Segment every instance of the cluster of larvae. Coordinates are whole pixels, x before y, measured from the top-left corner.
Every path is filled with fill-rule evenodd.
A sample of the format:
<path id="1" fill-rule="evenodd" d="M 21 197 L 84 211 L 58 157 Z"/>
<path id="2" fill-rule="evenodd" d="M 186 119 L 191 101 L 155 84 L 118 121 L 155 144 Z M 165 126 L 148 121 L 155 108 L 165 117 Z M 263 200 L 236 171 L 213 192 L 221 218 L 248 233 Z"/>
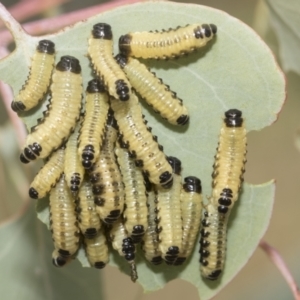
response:
<path id="1" fill-rule="evenodd" d="M 48 159 L 33 181 L 29 190 L 30 198 L 39 199 L 50 193 L 50 223 L 54 243 L 53 262 L 55 266 L 63 266 L 75 256 L 82 242 L 88 259 L 95 268 L 102 268 L 108 263 L 108 250 L 107 241 L 111 242 L 112 247 L 130 263 L 132 281 L 138 279 L 134 261 L 136 244 L 141 243 L 146 259 L 156 266 L 164 261 L 169 265 L 181 265 L 191 253 L 200 227 L 202 202 L 200 180 L 194 176 L 185 177 L 183 184 L 180 176 L 181 164 L 177 158 L 166 155 L 144 118 L 137 94 L 171 124 L 183 126 L 189 122 L 189 114 L 181 99 L 152 72 L 135 58 L 154 59 L 174 59 L 205 46 L 215 35 L 218 29 L 212 24 L 196 24 L 160 32 L 135 32 L 121 36 L 119 40 L 120 53 L 113 57 L 113 38 L 111 26 L 105 23 L 94 24 L 87 46 L 89 57 L 97 77 L 89 81 L 85 93 L 83 114 L 82 107 L 83 84 L 79 59 L 69 55 L 62 56 L 54 68 L 55 44 L 48 40 L 41 40 L 34 55 L 28 79 L 12 103 L 11 108 L 17 112 L 30 110 L 50 93 L 51 98 L 43 117 L 28 135 L 20 157 L 21 162 L 26 163 L 39 158 Z M 246 147 L 246 135 L 241 111 L 231 108 L 225 114 L 214 166 L 212 195 L 204 206 L 204 217 L 202 221 L 200 259 L 202 276 L 214 280 L 218 278 L 224 266 L 226 243 L 226 226 L 229 214 L 240 190 L 244 171 Z"/>

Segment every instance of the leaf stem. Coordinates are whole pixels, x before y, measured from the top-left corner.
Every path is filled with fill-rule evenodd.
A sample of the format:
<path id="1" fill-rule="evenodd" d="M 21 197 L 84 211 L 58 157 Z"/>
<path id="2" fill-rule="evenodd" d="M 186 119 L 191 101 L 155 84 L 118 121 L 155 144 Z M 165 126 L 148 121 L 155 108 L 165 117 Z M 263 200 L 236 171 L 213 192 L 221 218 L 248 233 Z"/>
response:
<path id="1" fill-rule="evenodd" d="M 259 245 L 266 253 L 275 265 L 279 270 L 285 279 L 287 283 L 292 291 L 295 300 L 300 300 L 300 292 L 298 287 L 286 264 L 276 249 L 264 241 L 261 241 Z"/>

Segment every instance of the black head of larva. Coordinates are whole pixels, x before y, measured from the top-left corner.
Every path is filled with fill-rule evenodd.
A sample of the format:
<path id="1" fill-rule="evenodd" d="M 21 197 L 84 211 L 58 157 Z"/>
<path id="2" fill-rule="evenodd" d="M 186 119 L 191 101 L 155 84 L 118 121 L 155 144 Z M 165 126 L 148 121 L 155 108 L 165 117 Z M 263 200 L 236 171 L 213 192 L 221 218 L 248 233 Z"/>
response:
<path id="1" fill-rule="evenodd" d="M 106 126 L 110 126 L 117 130 L 118 130 L 118 125 L 116 119 L 114 117 L 114 113 L 112 109 L 110 108 L 108 112 L 106 124 L 108 125 Z"/>
<path id="2" fill-rule="evenodd" d="M 162 173 L 159 177 L 161 186 L 164 188 L 168 189 L 172 187 L 173 185 L 173 176 L 170 172 L 166 171 Z"/>
<path id="3" fill-rule="evenodd" d="M 80 74 L 81 72 L 81 68 L 80 63 L 78 59 L 72 56 L 66 55 L 67 56 L 62 56 L 59 62 L 57 63 L 56 68 L 58 70 L 63 72 L 68 71 L 76 74 Z"/>
<path id="4" fill-rule="evenodd" d="M 41 53 L 46 53 L 51 55 L 55 53 L 55 45 L 52 41 L 48 40 L 43 40 L 39 41 L 39 43 L 37 47 L 37 51 Z"/>
<path id="5" fill-rule="evenodd" d="M 174 173 L 178 175 L 180 175 L 181 171 L 181 162 L 178 158 L 170 156 L 168 156 L 167 159 L 172 168 L 173 172 Z"/>
<path id="6" fill-rule="evenodd" d="M 119 48 L 120 52 L 126 56 L 129 56 L 131 51 L 130 49 L 130 45 L 132 38 L 130 34 L 128 34 L 120 36 L 119 41 Z"/>
<path id="7" fill-rule="evenodd" d="M 202 190 L 201 182 L 200 179 L 194 176 L 190 176 L 185 178 L 184 177 L 184 182 L 183 187 L 186 192 L 195 192 L 201 194 Z"/>
<path id="8" fill-rule="evenodd" d="M 119 100 L 124 101 L 125 101 L 129 100 L 130 96 L 129 92 L 129 88 L 127 84 L 121 79 L 120 79 L 115 82 L 116 92 L 118 94 L 119 98 Z"/>
<path id="9" fill-rule="evenodd" d="M 56 256 L 58 257 L 53 257 L 52 260 L 53 265 L 56 267 L 63 267 L 67 262 L 68 261 L 64 258 L 60 256 Z"/>
<path id="10" fill-rule="evenodd" d="M 243 123 L 242 113 L 240 110 L 236 109 L 229 109 L 229 110 L 225 112 L 225 117 L 224 121 L 227 127 L 241 127 Z"/>
<path id="11" fill-rule="evenodd" d="M 217 280 L 219 276 L 222 272 L 222 270 L 218 269 L 219 270 L 215 270 L 209 274 L 206 278 L 210 280 Z"/>
<path id="12" fill-rule="evenodd" d="M 99 269 L 103 269 L 106 265 L 104 262 L 98 261 L 100 262 L 95 262 L 94 265 L 95 268 Z"/>
<path id="13" fill-rule="evenodd" d="M 34 199 L 38 199 L 38 193 L 32 186 L 29 190 L 29 196 Z"/>
<path id="14" fill-rule="evenodd" d="M 214 35 L 217 33 L 217 26 L 214 24 L 209 24 L 210 27 Z"/>
<path id="15" fill-rule="evenodd" d="M 189 116 L 187 115 L 181 115 L 176 121 L 178 125 L 184 125 L 188 123 L 189 121 Z"/>
<path id="16" fill-rule="evenodd" d="M 118 54 L 114 57 L 116 61 L 123 69 L 125 67 L 128 62 L 128 61 L 127 57 L 121 54 Z"/>
<path id="17" fill-rule="evenodd" d="M 16 112 L 23 111 L 27 108 L 26 107 L 23 102 L 19 101 L 13 101 L 12 100 L 11 105 L 12 110 Z"/>
<path id="18" fill-rule="evenodd" d="M 162 257 L 160 256 L 156 256 L 158 257 L 153 257 L 151 261 L 152 264 L 154 265 L 158 265 L 162 263 L 163 261 Z"/>
<path id="19" fill-rule="evenodd" d="M 87 228 L 85 232 L 84 233 L 85 238 L 90 239 L 92 239 L 96 237 L 97 235 L 97 229 L 95 228 Z"/>
<path id="20" fill-rule="evenodd" d="M 111 26 L 109 24 L 105 23 L 98 23 L 93 26 L 92 34 L 95 39 L 101 39 L 112 40 L 113 35 L 112 34 Z"/>
<path id="21" fill-rule="evenodd" d="M 88 85 L 86 91 L 89 93 L 104 93 L 105 91 L 105 85 L 103 81 L 98 79 L 93 79 L 88 82 Z"/>

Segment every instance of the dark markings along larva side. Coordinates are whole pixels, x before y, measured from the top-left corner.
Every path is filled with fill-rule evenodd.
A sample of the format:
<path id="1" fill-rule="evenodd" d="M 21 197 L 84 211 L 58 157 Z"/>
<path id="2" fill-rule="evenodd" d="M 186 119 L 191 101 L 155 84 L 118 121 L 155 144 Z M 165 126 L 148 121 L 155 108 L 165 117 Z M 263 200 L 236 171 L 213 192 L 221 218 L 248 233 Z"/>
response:
<path id="1" fill-rule="evenodd" d="M 137 59 L 126 57 L 120 54 L 118 54 L 115 58 L 126 74 L 132 86 L 141 97 L 157 112 L 170 123 L 176 125 L 184 125 L 188 123 L 189 119 L 187 108 L 182 103 L 181 99 L 177 98 L 176 93 L 170 90 L 169 86 L 165 85 L 162 81 L 143 64 L 138 61 Z"/>
<path id="2" fill-rule="evenodd" d="M 219 276 L 224 268 L 226 245 L 227 222 L 234 203 L 237 201 L 243 178 L 246 150 L 246 131 L 243 123 L 242 112 L 236 109 L 231 109 L 226 112 L 224 121 L 219 138 L 219 143 L 215 157 L 213 177 L 213 188 L 212 195 L 209 199 L 209 203 L 205 208 L 204 220 L 202 222 L 203 228 L 201 232 L 200 249 L 201 259 L 200 257 L 201 268 L 201 272 L 204 277 L 211 280 L 216 280 Z"/>
<path id="3" fill-rule="evenodd" d="M 76 252 L 79 246 L 79 238 L 80 234 L 77 223 L 75 209 L 75 205 L 71 194 L 66 184 L 64 175 L 62 175 L 55 187 L 51 191 L 49 200 L 50 216 L 50 225 L 52 234 L 52 238 L 54 243 L 54 247 L 57 251 L 61 257 L 66 258 L 73 256 Z"/>
<path id="4" fill-rule="evenodd" d="M 119 218 L 115 223 L 111 225 L 110 233 L 110 237 L 112 242 L 112 246 L 117 252 L 118 250 L 119 255 L 124 257 L 128 262 L 130 264 L 131 270 L 131 279 L 134 283 L 136 281 L 138 277 L 135 262 L 135 246 L 132 240 L 128 235 L 125 228 L 122 218 Z"/>
<path id="5" fill-rule="evenodd" d="M 146 59 L 150 58 L 159 59 L 170 59 L 179 57 L 194 51 L 204 46 L 213 38 L 217 31 L 216 25 L 212 24 L 194 24 L 183 27 L 178 27 L 175 29 L 170 29 L 166 31 L 157 32 L 134 32 L 124 35 L 119 38 L 119 48 L 121 53 L 127 56 L 132 56 Z"/>
<path id="6" fill-rule="evenodd" d="M 48 88 L 50 84 L 51 74 L 53 69 L 55 56 L 55 45 L 52 41 L 48 40 L 40 40 L 32 59 L 30 71 L 28 78 L 19 93 L 11 104 L 11 108 L 16 112 L 21 111 L 26 111 L 36 106 L 43 98 L 46 93 Z"/>
<path id="7" fill-rule="evenodd" d="M 78 154 L 78 144 L 77 140 L 79 136 L 79 129 L 81 126 L 82 119 L 76 125 L 74 132 L 70 136 L 66 145 L 65 156 L 64 171 L 67 184 L 71 192 L 74 194 L 78 193 L 80 187 L 84 176 L 85 171 L 81 163 L 81 160 Z"/>
<path id="8" fill-rule="evenodd" d="M 94 79 L 88 82 L 88 86 L 86 90 L 86 97 L 85 114 L 81 129 L 80 128 L 79 145 L 78 151 L 80 158 L 81 156 L 82 164 L 85 169 L 89 169 L 95 162 L 99 156 L 101 146 L 106 122 L 108 110 L 109 109 L 108 96 L 105 90 L 104 83 L 98 79 Z"/>
<path id="9" fill-rule="evenodd" d="M 145 175 L 145 184 L 147 191 L 147 195 L 148 217 L 148 226 L 142 240 L 142 249 L 144 253 L 146 259 L 150 262 L 155 265 L 161 264 L 163 262 L 162 258 L 162 254 L 159 248 L 159 239 L 158 234 L 156 229 L 157 223 L 156 225 L 157 208 L 156 210 L 157 201 L 156 197 L 157 197 L 154 185 L 153 186 Z"/>
<path id="10" fill-rule="evenodd" d="M 115 222 L 119 217 L 123 211 L 124 207 L 124 189 L 122 177 L 117 163 L 114 151 L 118 133 L 117 129 L 117 125 L 113 117 L 112 112 L 109 112 L 106 129 L 101 151 L 98 159 L 91 169 L 90 174 L 90 180 L 93 185 L 94 200 L 95 202 L 97 211 L 102 221 L 108 224 Z"/>
<path id="11" fill-rule="evenodd" d="M 113 40 L 111 26 L 105 23 L 98 23 L 93 26 L 92 35 L 89 40 L 88 52 L 93 65 L 99 77 L 103 79 L 107 87 L 108 93 L 112 96 L 123 101 L 129 100 L 129 98 L 131 87 L 124 73 L 120 67 L 116 62 L 113 57 Z"/>
<path id="12" fill-rule="evenodd" d="M 161 150 L 157 142 L 149 130 L 144 122 L 141 108 L 137 96 L 132 92 L 130 99 L 124 103 L 116 99 L 111 100 L 111 106 L 114 111 L 116 120 L 117 120 L 119 126 L 119 130 L 123 137 L 124 142 L 128 143 L 130 152 L 135 154 L 138 161 L 142 162 L 142 167 L 149 177 L 149 180 L 153 183 L 168 188 L 172 186 L 172 169 L 167 160 L 165 155 Z"/>
<path id="13" fill-rule="evenodd" d="M 182 221 L 183 229 L 182 250 L 178 256 L 175 264 L 180 265 L 190 256 L 193 249 L 198 234 L 201 221 L 202 203 L 202 196 L 201 192 L 202 190 L 201 186 L 201 182 L 198 178 L 193 176 L 189 176 L 184 179 L 184 183 L 182 188 L 180 197 Z"/>
<path id="14" fill-rule="evenodd" d="M 84 239 L 85 249 L 86 254 L 89 261 L 91 265 L 92 266 L 98 269 L 100 269 L 104 268 L 109 261 L 108 250 L 107 242 L 102 228 L 95 238 L 91 239 L 87 239 L 87 238 Z"/>
<path id="15" fill-rule="evenodd" d="M 64 168 L 65 154 L 65 148 L 63 147 L 52 153 L 51 157 L 49 159 L 36 175 L 33 181 L 30 186 L 29 191 L 29 196 L 34 199 L 40 199 L 46 196 L 47 193 L 53 188 L 63 172 Z"/>
<path id="16" fill-rule="evenodd" d="M 125 227 L 129 235 L 132 239 L 134 243 L 139 243 L 141 240 L 144 234 L 148 224 L 147 219 L 148 211 L 146 203 L 147 202 L 146 191 L 143 174 L 141 169 L 135 165 L 134 158 L 129 154 L 127 144 L 120 140 L 116 147 L 115 151 L 120 168 L 125 188 L 125 208 L 123 213 L 125 225 Z"/>
<path id="17" fill-rule="evenodd" d="M 45 158 L 55 149 L 65 142 L 74 128 L 79 117 L 82 97 L 82 85 L 81 68 L 79 62 L 76 58 L 69 56 L 62 56 L 53 73 L 51 87 L 50 87 L 52 96 L 51 105 L 51 109 L 41 124 L 37 125 L 34 131 L 26 137 L 25 145 L 20 156 L 21 162 L 26 163 L 37 158 Z"/>
<path id="18" fill-rule="evenodd" d="M 85 178 L 83 181 L 75 201 L 76 205 L 77 218 L 79 225 L 79 227 L 82 233 L 87 239 L 91 239 L 96 237 L 101 227 L 101 222 L 98 214 L 96 210 L 96 206 L 94 202 L 94 197 L 92 189 L 92 184 Z"/>
<path id="19" fill-rule="evenodd" d="M 167 190 L 160 188 L 157 189 L 157 230 L 159 233 L 159 249 L 162 253 L 162 256 L 166 263 L 170 265 L 174 264 L 175 261 L 182 248 L 182 233 L 183 235 L 182 224 L 180 202 L 180 192 L 182 187 L 180 174 L 181 170 L 181 161 L 174 157 L 168 157 L 168 160 L 172 166 L 173 172 L 174 183 L 171 189 Z"/>

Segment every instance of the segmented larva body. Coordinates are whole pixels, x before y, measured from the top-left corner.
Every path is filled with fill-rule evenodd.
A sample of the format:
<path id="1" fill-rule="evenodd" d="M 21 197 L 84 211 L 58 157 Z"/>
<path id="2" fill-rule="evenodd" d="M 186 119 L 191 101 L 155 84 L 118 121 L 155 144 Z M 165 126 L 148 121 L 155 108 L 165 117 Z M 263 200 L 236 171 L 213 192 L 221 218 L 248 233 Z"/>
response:
<path id="1" fill-rule="evenodd" d="M 172 169 L 167 160 L 165 155 L 162 151 L 155 138 L 151 133 L 144 122 L 141 108 L 137 97 L 133 92 L 130 98 L 127 102 L 122 102 L 116 99 L 111 99 L 111 106 L 114 111 L 115 117 L 119 126 L 119 130 L 123 137 L 124 142 L 128 144 L 130 152 L 134 154 L 139 162 L 139 164 L 147 174 L 151 182 L 157 185 L 160 185 L 165 188 L 168 188 L 172 186 Z"/>
<path id="2" fill-rule="evenodd" d="M 146 59 L 150 58 L 159 59 L 170 59 L 180 57 L 196 50 L 204 46 L 213 38 L 217 31 L 217 27 L 213 24 L 193 24 L 182 27 L 178 27 L 175 29 L 164 30 L 160 32 L 157 31 L 153 32 L 135 32 L 124 35 L 119 38 L 119 48 L 121 53 L 127 56 L 132 56 Z"/>
<path id="3" fill-rule="evenodd" d="M 165 85 L 162 80 L 149 70 L 144 64 L 140 63 L 137 59 L 131 58 L 118 54 L 115 58 L 126 74 L 132 86 L 139 95 L 157 112 L 170 123 L 176 125 L 184 125 L 188 123 L 189 119 L 187 108 L 182 103 L 181 99 L 177 98 L 176 93 L 170 90 L 169 86 Z"/>
<path id="4" fill-rule="evenodd" d="M 193 176 L 189 176 L 184 179 L 184 182 L 180 197 L 181 208 L 182 224 L 183 228 L 182 249 L 176 261 L 175 265 L 180 265 L 190 256 L 194 246 L 199 230 L 201 220 L 202 204 L 202 197 L 201 190 L 202 192 L 201 182 L 198 178 Z"/>
<path id="5" fill-rule="evenodd" d="M 104 83 L 98 79 L 94 79 L 88 82 L 88 86 L 86 92 L 86 97 L 85 114 L 81 129 L 80 128 L 79 145 L 78 151 L 80 158 L 81 156 L 82 164 L 85 169 L 89 169 L 95 162 L 99 156 L 101 146 L 106 122 L 109 106 L 108 100 L 108 96 L 105 90 Z"/>
<path id="6" fill-rule="evenodd" d="M 201 257 L 200 259 L 202 276 L 211 280 L 216 280 L 221 273 L 224 267 L 226 252 L 226 243 L 227 225 L 228 219 L 234 203 L 237 201 L 243 178 L 246 150 L 246 131 L 243 123 L 242 112 L 236 109 L 229 109 L 225 114 L 224 123 L 221 130 L 217 152 L 215 159 L 213 177 L 213 191 L 208 204 L 205 208 L 204 220 L 202 221 L 203 229 L 201 230 L 200 251 Z"/>
<path id="7" fill-rule="evenodd" d="M 36 126 L 34 131 L 27 136 L 24 148 L 20 156 L 21 162 L 26 163 L 37 158 L 46 158 L 53 150 L 58 148 L 63 143 L 64 143 L 74 128 L 79 117 L 82 97 L 82 85 L 81 68 L 79 62 L 76 58 L 69 56 L 62 56 L 53 73 L 51 88 L 52 99 L 49 113 L 47 115 L 42 123 Z"/>
<path id="8" fill-rule="evenodd" d="M 149 181 L 145 176 L 145 183 L 147 190 L 147 195 L 148 217 L 148 226 L 142 240 L 142 249 L 144 253 L 146 259 L 150 262 L 155 265 L 159 265 L 163 262 L 161 250 L 160 252 L 159 248 L 159 239 L 158 234 L 156 228 L 157 227 L 156 220 L 157 211 L 156 209 L 157 201 L 156 197 L 157 197 L 155 189 L 153 185 Z"/>
<path id="9" fill-rule="evenodd" d="M 157 230 L 159 233 L 159 248 L 166 263 L 170 265 L 174 264 L 179 254 L 182 250 L 182 240 L 183 234 L 181 214 L 180 199 L 180 194 L 182 186 L 181 183 L 181 178 L 180 174 L 181 170 L 181 161 L 174 157 L 167 157 L 173 169 L 173 185 L 170 190 L 166 190 L 159 188 L 157 190 Z"/>
<path id="10" fill-rule="evenodd" d="M 117 163 L 114 151 L 118 133 L 117 129 L 117 125 L 111 113 L 109 113 L 106 129 L 105 136 L 100 154 L 98 159 L 91 169 L 90 174 L 90 180 L 93 184 L 94 202 L 95 202 L 97 211 L 100 217 L 105 223 L 110 224 L 116 221 L 124 210 L 124 189 L 122 177 Z"/>
<path id="11" fill-rule="evenodd" d="M 55 45 L 52 41 L 48 40 L 40 40 L 35 53 L 32 58 L 32 61 L 30 71 L 28 78 L 26 82 L 23 86 L 19 93 L 11 104 L 11 108 L 16 112 L 29 110 L 37 105 L 43 98 L 46 93 L 48 88 L 50 84 L 51 76 L 54 64 L 55 56 Z"/>
<path id="12" fill-rule="evenodd" d="M 75 254 L 79 246 L 79 240 L 80 234 L 77 223 L 75 209 L 75 205 L 71 194 L 66 184 L 64 175 L 62 175 L 55 187 L 51 191 L 49 199 L 50 219 L 50 225 L 52 234 L 52 238 L 54 243 L 54 247 L 59 255 L 64 258 L 69 258 Z"/>
<path id="13" fill-rule="evenodd" d="M 127 260 L 130 265 L 131 269 L 131 279 L 134 283 L 138 278 L 136 267 L 134 259 L 135 259 L 135 246 L 132 240 L 128 235 L 125 228 L 122 218 L 119 218 L 115 223 L 110 226 L 112 226 L 110 230 L 110 237 L 112 242 L 112 246 L 117 252 L 118 250 L 119 255 L 123 257 Z"/>
<path id="14" fill-rule="evenodd" d="M 79 135 L 79 130 L 81 126 L 80 120 L 76 125 L 74 132 L 70 136 L 66 145 L 64 171 L 67 184 L 72 193 L 74 194 L 78 193 L 80 187 L 85 173 L 85 171 L 81 163 L 81 160 L 78 153 L 78 142 L 77 142 Z"/>
<path id="15" fill-rule="evenodd" d="M 30 186 L 29 191 L 29 196 L 34 199 L 40 199 L 46 196 L 47 193 L 53 188 L 63 172 L 64 168 L 65 154 L 65 148 L 63 147 L 52 153 L 51 157 L 49 159 L 36 175 L 33 181 Z"/>
<path id="16" fill-rule="evenodd" d="M 94 202 L 93 188 L 91 183 L 85 179 L 83 181 L 78 193 L 75 203 L 76 203 L 76 208 L 78 224 L 80 229 L 82 233 L 86 239 L 92 239 L 96 237 L 101 227 L 101 222 L 98 214 L 96 210 L 96 206 Z"/>
<path id="17" fill-rule="evenodd" d="M 92 35 L 89 40 L 88 52 L 93 65 L 99 77 L 103 79 L 107 88 L 109 94 L 114 97 L 122 101 L 125 101 L 129 99 L 131 87 L 124 73 L 120 67 L 116 62 L 113 57 L 113 37 L 112 33 L 111 26 L 105 23 L 98 23 L 93 26 Z"/>
<path id="18" fill-rule="evenodd" d="M 125 225 L 125 227 L 129 235 L 132 239 L 134 243 L 139 243 L 143 236 L 148 225 L 147 218 L 148 211 L 146 203 L 147 201 L 145 184 L 144 183 L 144 177 L 141 169 L 136 166 L 134 159 L 130 155 L 127 149 L 127 145 L 121 141 L 116 148 L 115 151 L 125 187 L 125 208 L 123 213 Z"/>
<path id="19" fill-rule="evenodd" d="M 92 266 L 98 269 L 100 269 L 104 268 L 109 261 L 108 251 L 108 247 L 105 235 L 104 234 L 103 230 L 102 228 L 95 238 L 91 239 L 89 239 L 85 238 L 84 241 L 86 254 L 89 261 L 91 265 Z"/>

